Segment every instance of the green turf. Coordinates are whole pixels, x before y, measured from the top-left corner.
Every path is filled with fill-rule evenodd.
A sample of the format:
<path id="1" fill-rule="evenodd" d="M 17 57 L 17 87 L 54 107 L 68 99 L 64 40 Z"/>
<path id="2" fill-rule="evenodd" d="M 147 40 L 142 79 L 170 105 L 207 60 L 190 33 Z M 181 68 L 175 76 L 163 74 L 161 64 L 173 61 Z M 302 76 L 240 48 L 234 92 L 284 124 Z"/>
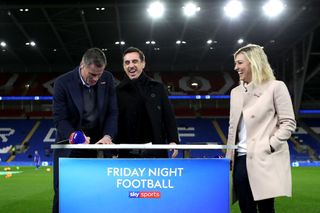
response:
<path id="1" fill-rule="evenodd" d="M 5 175 L 0 175 L 0 212 L 20 213 L 24 212 L 41 213 L 47 213 L 51 212 L 53 194 L 52 179 L 52 167 L 50 172 L 45 171 L 47 167 L 41 167 L 38 171 L 33 167 L 20 167 L 19 170 L 15 167 L 11 167 L 12 171 L 23 171 L 21 174 L 15 174 L 10 178 L 5 178 Z M 303 168 L 292 168 L 293 182 L 293 198 L 276 198 L 276 207 L 277 213 L 320 213 L 320 168 L 314 168 L 307 167 Z M 237 203 L 231 207 L 231 213 L 236 213 L 240 212 Z M 4 167 L 0 167 L 0 171 L 4 172 Z"/>
<path id="2" fill-rule="evenodd" d="M 296 168 L 292 168 L 293 195 L 291 198 L 283 197 L 275 199 L 275 207 L 277 213 L 320 213 L 320 167 L 298 167 L 300 168 L 294 167 Z M 241 213 L 238 207 L 238 203 L 235 203 L 231 208 L 231 213 Z"/>
<path id="3" fill-rule="evenodd" d="M 18 170 L 17 167 L 10 167 L 12 171 L 23 171 L 19 174 L 15 174 L 10 178 L 5 178 L 5 175 L 0 175 L 0 212 L 21 213 L 27 212 L 34 213 L 47 213 L 51 212 L 52 205 L 53 191 L 53 182 L 52 167 L 50 172 L 46 171 L 47 167 L 42 167 L 38 170 L 35 169 L 35 167 L 20 167 Z M 0 171 L 3 172 L 5 167 L 0 167 Z"/>

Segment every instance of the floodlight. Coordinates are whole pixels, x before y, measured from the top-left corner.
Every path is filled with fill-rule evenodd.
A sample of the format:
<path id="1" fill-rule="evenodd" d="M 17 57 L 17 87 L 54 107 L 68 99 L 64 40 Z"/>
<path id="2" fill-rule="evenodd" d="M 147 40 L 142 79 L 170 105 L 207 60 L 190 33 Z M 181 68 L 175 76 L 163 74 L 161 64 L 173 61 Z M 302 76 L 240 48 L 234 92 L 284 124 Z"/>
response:
<path id="1" fill-rule="evenodd" d="M 117 41 L 116 40 L 115 45 L 125 45 L 125 42 L 123 41 Z"/>
<path id="2" fill-rule="evenodd" d="M 245 41 L 244 40 L 240 38 L 241 39 L 238 39 L 237 43 L 240 44 L 241 44 Z"/>
<path id="3" fill-rule="evenodd" d="M 236 18 L 237 17 L 242 13 L 244 9 L 242 4 L 243 3 L 237 0 L 232 0 L 231 2 L 230 0 L 224 8 L 225 13 L 228 17 L 232 18 Z"/>
<path id="4" fill-rule="evenodd" d="M 20 8 L 19 11 L 22 12 L 28 12 L 30 10 L 27 8 Z"/>
<path id="5" fill-rule="evenodd" d="M 196 12 L 200 11 L 200 7 L 199 7 L 195 4 L 191 2 L 188 3 L 184 6 L 183 7 L 184 16 L 185 15 L 188 17 L 194 16 L 196 13 Z"/>
<path id="6" fill-rule="evenodd" d="M 163 3 L 162 3 L 158 1 L 151 3 L 148 9 L 147 10 L 147 11 L 152 18 L 159 18 L 163 16 L 165 8 L 164 7 Z"/>
<path id="7" fill-rule="evenodd" d="M 153 40 L 151 41 L 147 41 L 144 43 L 154 45 L 157 43 Z"/>
<path id="8" fill-rule="evenodd" d="M 178 40 L 177 39 L 176 44 L 180 45 L 181 44 L 186 44 L 187 42 L 183 40 Z"/>
<path id="9" fill-rule="evenodd" d="M 5 43 L 7 42 L 1 41 L 0 45 L 2 46 L 0 47 L 6 47 L 7 44 Z"/>
<path id="10" fill-rule="evenodd" d="M 265 14 L 266 15 L 270 17 L 275 17 L 279 15 L 284 10 L 285 6 L 283 2 L 279 0 L 270 0 L 263 6 L 263 10 Z"/>
<path id="11" fill-rule="evenodd" d="M 25 45 L 30 46 L 34 46 L 32 47 L 36 46 L 36 43 L 33 41 L 29 41 L 31 42 L 26 42 Z"/>

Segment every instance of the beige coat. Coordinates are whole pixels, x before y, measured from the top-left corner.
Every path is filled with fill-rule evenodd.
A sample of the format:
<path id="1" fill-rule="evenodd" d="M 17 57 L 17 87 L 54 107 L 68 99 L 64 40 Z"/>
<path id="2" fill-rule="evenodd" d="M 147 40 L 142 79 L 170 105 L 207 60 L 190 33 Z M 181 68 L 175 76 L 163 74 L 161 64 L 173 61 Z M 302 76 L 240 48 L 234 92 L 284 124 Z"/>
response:
<path id="1" fill-rule="evenodd" d="M 289 150 L 287 141 L 296 127 L 296 123 L 291 100 L 287 87 L 282 81 L 272 80 L 256 86 L 252 83 L 248 84 L 246 90 L 242 84 L 231 90 L 230 116 L 228 138 L 228 145 L 235 145 L 237 136 L 237 130 L 240 118 L 242 113 L 247 133 L 246 137 L 247 149 L 247 169 L 249 180 L 253 195 L 254 200 L 261 200 L 281 196 L 291 196 L 292 192 L 291 171 Z M 228 150 L 226 156 L 233 162 L 235 150 Z M 235 202 L 237 199 L 233 190 L 233 201 Z M 272 153 L 271 146 L 274 150 Z"/>

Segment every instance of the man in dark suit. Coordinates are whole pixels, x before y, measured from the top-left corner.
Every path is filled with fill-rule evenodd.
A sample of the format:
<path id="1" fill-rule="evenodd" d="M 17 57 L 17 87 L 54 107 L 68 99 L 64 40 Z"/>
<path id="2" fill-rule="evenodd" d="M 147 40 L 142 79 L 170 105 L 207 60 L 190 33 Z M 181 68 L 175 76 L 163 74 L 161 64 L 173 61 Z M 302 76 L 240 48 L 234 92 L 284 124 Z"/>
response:
<path id="1" fill-rule="evenodd" d="M 173 111 L 168 99 L 167 91 L 161 83 L 153 80 L 143 73 L 145 66 L 145 57 L 142 51 L 137 48 L 131 47 L 124 51 L 123 58 L 123 67 L 127 77 L 116 87 L 119 113 L 118 122 L 118 134 L 115 140 L 115 143 L 137 144 L 148 143 L 152 142 L 152 144 L 176 144 L 179 142 L 176 123 Z M 119 150 L 119 158 L 167 158 L 168 156 L 167 150 Z M 174 150 L 171 157 L 176 157 L 178 150 Z"/>
<path id="2" fill-rule="evenodd" d="M 117 130 L 117 109 L 115 89 L 112 73 L 104 71 L 107 64 L 106 58 L 103 52 L 97 48 L 90 48 L 84 54 L 80 66 L 69 72 L 64 74 L 57 78 L 54 85 L 53 106 L 53 111 L 54 123 L 57 130 L 56 141 L 60 141 L 67 140 L 74 131 L 81 130 L 85 136 L 85 143 L 90 144 L 94 143 L 101 144 L 112 144 L 112 138 L 114 138 Z M 59 157 L 70 157 L 93 158 L 97 157 L 97 151 L 93 150 L 61 150 L 57 149 L 54 153 L 54 188 L 55 192 L 53 206 L 53 212 L 59 212 L 59 183 L 58 181 L 59 175 L 58 171 Z M 105 152 L 105 157 L 110 157 L 111 153 Z"/>

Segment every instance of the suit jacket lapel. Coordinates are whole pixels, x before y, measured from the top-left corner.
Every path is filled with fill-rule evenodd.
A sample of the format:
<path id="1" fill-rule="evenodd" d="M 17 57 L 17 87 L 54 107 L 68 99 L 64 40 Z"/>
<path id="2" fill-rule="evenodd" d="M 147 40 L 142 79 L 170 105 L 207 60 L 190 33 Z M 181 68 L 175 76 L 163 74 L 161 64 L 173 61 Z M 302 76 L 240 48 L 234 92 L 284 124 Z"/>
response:
<path id="1" fill-rule="evenodd" d="M 100 114 L 103 110 L 105 101 L 104 99 L 105 95 L 105 90 L 107 82 L 103 79 L 101 79 L 96 83 L 98 84 L 97 91 L 97 97 L 98 111 Z M 103 119 L 102 116 L 99 116 L 100 120 Z"/>
<path id="2" fill-rule="evenodd" d="M 75 69 L 74 74 L 74 79 L 75 79 L 72 83 L 68 85 L 69 87 L 69 91 L 72 91 L 72 99 L 76 106 L 80 117 L 80 121 L 82 119 L 83 103 L 82 89 L 81 86 L 80 82 L 78 69 Z"/>

